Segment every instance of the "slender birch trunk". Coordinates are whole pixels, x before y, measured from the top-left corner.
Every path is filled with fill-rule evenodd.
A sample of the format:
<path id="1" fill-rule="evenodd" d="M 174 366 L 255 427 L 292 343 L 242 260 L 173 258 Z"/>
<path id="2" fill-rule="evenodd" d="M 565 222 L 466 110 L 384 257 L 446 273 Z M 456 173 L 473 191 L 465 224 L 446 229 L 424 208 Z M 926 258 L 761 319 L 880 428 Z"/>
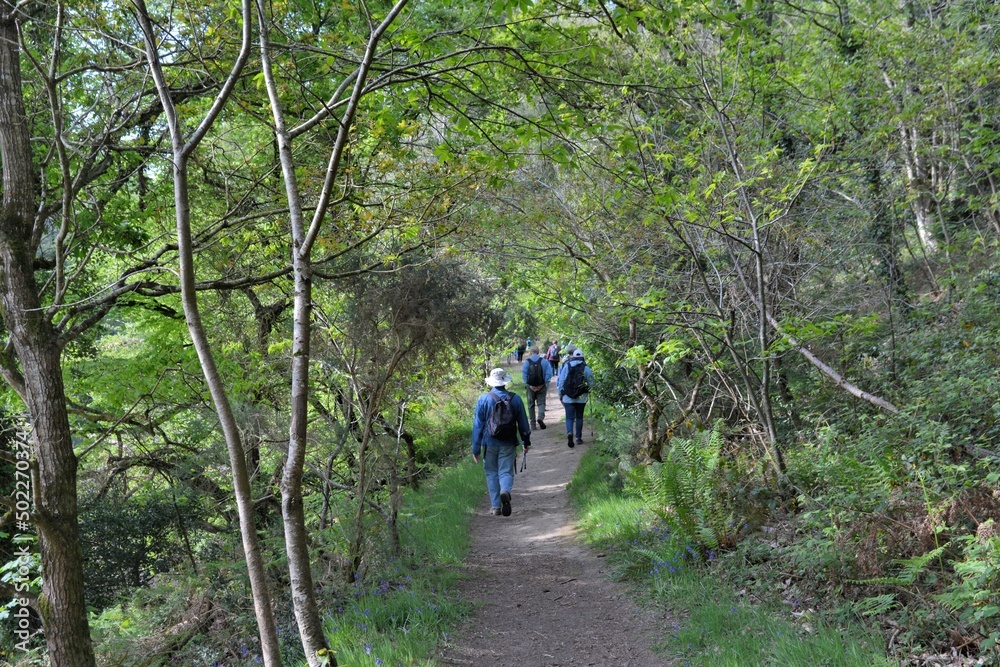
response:
<path id="1" fill-rule="evenodd" d="M 297 181 L 292 146 L 293 138 L 311 126 L 309 122 L 299 128 L 288 129 L 274 74 L 270 51 L 270 20 L 266 4 L 258 0 L 257 12 L 260 29 L 260 48 L 265 84 L 270 103 L 291 224 L 291 261 L 294 284 L 293 341 L 291 356 L 291 411 L 288 452 L 281 477 L 282 514 L 294 610 L 304 651 L 310 667 L 326 665 L 327 645 L 315 597 L 303 502 L 302 479 L 308 442 L 308 412 L 309 408 L 312 317 L 312 247 L 330 207 L 332 191 L 339 174 L 341 161 L 349 140 L 350 127 L 365 89 L 368 73 L 374 60 L 375 50 L 383 34 L 405 5 L 407 0 L 400 0 L 379 26 L 373 26 L 364 56 L 356 72 L 342 83 L 327 108 L 343 107 L 336 139 L 329 160 L 324 182 L 312 220 L 307 226 L 303 212 L 302 196 Z M 355 85 L 347 101 L 338 99 L 352 79 Z M 331 664 L 336 666 L 336 659 L 330 656 Z"/>
<path id="2" fill-rule="evenodd" d="M 243 546 L 250 581 L 255 614 L 259 631 L 265 667 L 281 667 L 281 656 L 264 563 L 256 528 L 252 491 L 240 432 L 200 314 L 196 287 L 188 185 L 188 159 L 206 135 L 231 95 L 234 86 L 248 59 L 251 48 L 251 0 L 242 0 L 242 43 L 240 53 L 229 76 L 206 115 L 190 137 L 185 138 L 159 58 L 156 36 L 144 0 L 134 0 L 145 43 L 146 57 L 168 123 L 172 144 L 175 211 L 179 262 L 181 298 L 187 326 L 215 407 L 229 455 Z"/>

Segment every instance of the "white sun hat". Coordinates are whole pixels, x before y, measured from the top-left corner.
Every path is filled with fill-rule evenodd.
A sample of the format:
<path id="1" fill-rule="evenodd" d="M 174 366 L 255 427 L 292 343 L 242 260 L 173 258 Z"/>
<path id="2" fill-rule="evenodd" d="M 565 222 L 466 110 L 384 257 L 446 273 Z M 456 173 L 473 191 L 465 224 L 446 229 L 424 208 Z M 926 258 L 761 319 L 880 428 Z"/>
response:
<path id="1" fill-rule="evenodd" d="M 490 373 L 489 377 L 485 378 L 485 383 L 490 386 L 495 387 L 499 387 L 504 386 L 512 382 L 513 378 L 502 368 L 495 368 Z"/>

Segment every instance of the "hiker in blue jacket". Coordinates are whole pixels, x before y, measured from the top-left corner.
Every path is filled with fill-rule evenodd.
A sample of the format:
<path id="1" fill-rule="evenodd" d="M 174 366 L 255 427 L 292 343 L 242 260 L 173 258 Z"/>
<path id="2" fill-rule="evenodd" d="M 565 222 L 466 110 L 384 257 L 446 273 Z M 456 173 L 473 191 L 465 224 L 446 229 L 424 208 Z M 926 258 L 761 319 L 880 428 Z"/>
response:
<path id="1" fill-rule="evenodd" d="M 528 406 L 528 418 L 531 429 L 545 429 L 544 419 L 545 415 L 545 404 L 548 384 L 551 380 L 553 373 L 551 364 L 540 355 L 538 346 L 532 346 L 530 350 L 531 354 L 524 362 L 522 366 L 522 379 L 526 387 L 526 395 Z M 537 410 L 537 423 L 536 420 L 536 408 Z"/>
<path id="2" fill-rule="evenodd" d="M 472 457 L 477 464 L 482 453 L 487 486 L 491 501 L 491 514 L 496 515 L 511 516 L 511 492 L 514 478 L 519 432 L 525 453 L 530 447 L 530 428 L 522 400 L 517 394 L 508 391 L 506 387 L 514 379 L 502 368 L 494 368 L 484 382 L 492 388 L 480 396 L 475 407 L 472 432 Z"/>
<path id="3" fill-rule="evenodd" d="M 567 444 L 571 449 L 576 444 L 582 444 L 583 422 L 584 409 L 588 398 L 589 389 L 594 383 L 594 377 L 592 372 L 585 362 L 582 350 L 575 348 L 569 358 L 559 369 L 557 383 L 560 399 L 564 406 L 566 414 Z"/>

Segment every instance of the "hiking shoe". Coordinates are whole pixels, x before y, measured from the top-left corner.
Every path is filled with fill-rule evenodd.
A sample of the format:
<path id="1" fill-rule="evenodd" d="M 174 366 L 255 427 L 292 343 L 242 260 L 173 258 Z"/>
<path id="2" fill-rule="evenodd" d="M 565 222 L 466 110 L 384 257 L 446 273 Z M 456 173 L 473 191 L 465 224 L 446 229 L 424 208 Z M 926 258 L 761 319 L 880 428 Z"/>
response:
<path id="1" fill-rule="evenodd" d="M 573 448 L 575 446 L 574 441 L 572 434 L 568 434 L 567 439 L 567 444 L 569 448 Z"/>
<path id="2" fill-rule="evenodd" d="M 505 491 L 501 493 L 501 506 L 500 513 L 506 517 L 511 515 L 511 497 L 509 492 Z"/>
<path id="3" fill-rule="evenodd" d="M 582 445 L 583 443 L 583 439 L 581 438 L 577 438 L 576 440 L 576 444 L 578 445 Z"/>
<path id="4" fill-rule="evenodd" d="M 492 507 L 490 511 L 491 515 L 498 516 L 502 515 L 501 514 L 501 508 L 497 507 Z"/>
<path id="5" fill-rule="evenodd" d="M 539 429 L 544 429 L 547 427 L 546 426 L 542 420 L 540 418 L 537 423 Z"/>

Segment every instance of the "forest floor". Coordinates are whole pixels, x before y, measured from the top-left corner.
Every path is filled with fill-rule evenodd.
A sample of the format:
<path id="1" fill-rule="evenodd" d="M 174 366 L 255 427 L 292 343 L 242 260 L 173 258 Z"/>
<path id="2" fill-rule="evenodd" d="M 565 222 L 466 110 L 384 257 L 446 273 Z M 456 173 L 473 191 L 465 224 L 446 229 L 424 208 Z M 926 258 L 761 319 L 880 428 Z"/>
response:
<path id="1" fill-rule="evenodd" d="M 461 597 L 475 603 L 475 610 L 456 634 L 451 635 L 436 656 L 441 664 L 507 667 L 661 667 L 675 663 L 652 652 L 649 647 L 662 639 L 673 620 L 632 602 L 623 586 L 611 580 L 604 556 L 580 543 L 575 536 L 574 517 L 565 491 L 582 455 L 593 440 L 593 428 L 585 417 L 584 445 L 571 448 L 567 447 L 564 411 L 557 397 L 554 378 L 549 386 L 546 407 L 546 429 L 533 431 L 526 469 L 520 473 L 521 456 L 512 494 L 512 516 L 492 516 L 483 480 L 483 502 L 471 524 L 472 543 L 460 586 Z M 515 365 L 508 372 L 520 373 Z"/>

